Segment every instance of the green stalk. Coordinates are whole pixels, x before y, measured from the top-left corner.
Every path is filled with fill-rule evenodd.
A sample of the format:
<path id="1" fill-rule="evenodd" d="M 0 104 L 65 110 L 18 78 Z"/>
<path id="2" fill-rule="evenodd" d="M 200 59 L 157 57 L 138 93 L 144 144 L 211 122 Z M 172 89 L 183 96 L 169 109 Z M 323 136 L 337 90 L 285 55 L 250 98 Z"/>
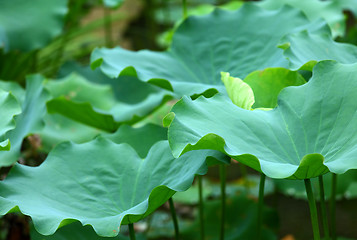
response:
<path id="1" fill-rule="evenodd" d="M 330 240 L 329 233 L 329 228 L 326 210 L 325 196 L 323 180 L 323 178 L 320 174 L 319 179 L 320 197 L 320 204 L 322 221 L 324 233 L 324 240 Z"/>
<path id="2" fill-rule="evenodd" d="M 182 0 L 182 4 L 183 14 L 183 18 L 186 19 L 187 17 L 187 0 Z"/>
<path id="3" fill-rule="evenodd" d="M 204 222 L 204 210 L 203 193 L 202 180 L 202 176 L 200 175 L 198 175 L 198 179 L 199 197 L 199 208 L 200 226 L 200 234 L 201 238 L 199 239 L 203 240 L 205 239 Z"/>
<path id="4" fill-rule="evenodd" d="M 263 222 L 263 213 L 264 197 L 264 193 L 265 181 L 266 177 L 262 172 L 260 177 L 259 192 L 258 208 L 257 225 L 257 240 L 259 240 L 261 239 L 261 235 Z"/>
<path id="5" fill-rule="evenodd" d="M 109 48 L 113 46 L 112 31 L 112 26 L 111 13 L 109 8 L 104 7 L 104 11 L 105 27 L 105 38 L 106 46 Z"/>
<path id="6" fill-rule="evenodd" d="M 309 204 L 312 225 L 313 231 L 314 240 L 320 240 L 319 225 L 318 221 L 317 210 L 315 201 L 313 193 L 310 179 L 305 179 L 304 181 Z"/>
<path id="7" fill-rule="evenodd" d="M 336 240 L 337 239 L 336 232 L 336 197 L 337 179 L 337 174 L 332 173 L 332 188 L 330 200 L 330 208 L 331 226 L 331 234 L 332 240 Z"/>
<path id="8" fill-rule="evenodd" d="M 246 194 L 249 194 L 249 184 L 248 180 L 247 167 L 243 164 L 239 163 L 240 170 L 242 178 L 243 178 L 245 190 L 246 190 Z"/>
<path id="9" fill-rule="evenodd" d="M 134 227 L 132 222 L 131 224 L 127 225 L 129 226 L 129 230 L 130 240 L 135 240 L 136 239 L 135 234 L 135 232 Z"/>
<path id="10" fill-rule="evenodd" d="M 220 236 L 220 240 L 224 240 L 225 219 L 226 203 L 226 166 L 224 165 L 220 165 L 220 173 L 221 191 L 221 219 Z"/>
<path id="11" fill-rule="evenodd" d="M 175 235 L 175 239 L 178 240 L 179 238 L 179 229 L 177 217 L 173 201 L 172 196 L 169 200 L 169 204 L 172 217 L 173 223 L 174 223 Z"/>

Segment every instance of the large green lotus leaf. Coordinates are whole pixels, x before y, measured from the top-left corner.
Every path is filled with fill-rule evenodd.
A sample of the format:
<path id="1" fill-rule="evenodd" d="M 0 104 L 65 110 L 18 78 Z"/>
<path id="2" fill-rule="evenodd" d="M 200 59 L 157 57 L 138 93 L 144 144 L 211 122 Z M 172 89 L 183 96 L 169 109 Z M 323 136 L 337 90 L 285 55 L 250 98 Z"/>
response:
<path id="1" fill-rule="evenodd" d="M 16 128 L 6 133 L 5 137 L 9 139 L 11 143 L 11 150 L 6 152 L 0 152 L 0 166 L 7 166 L 11 165 L 19 159 L 22 142 L 25 137 L 32 133 L 40 131 L 43 127 L 43 117 L 46 112 L 46 107 L 45 103 L 50 97 L 47 91 L 44 89 L 43 84 L 44 78 L 39 75 L 32 75 L 27 77 L 26 86 L 26 92 L 24 100 L 22 104 L 22 112 L 15 117 Z"/>
<path id="2" fill-rule="evenodd" d="M 90 226 L 82 226 L 79 222 L 75 222 L 58 229 L 55 234 L 49 236 L 45 236 L 40 234 L 35 230 L 33 226 L 31 226 L 31 230 L 30 232 L 31 236 L 31 240 L 129 240 L 129 237 L 127 237 L 121 234 L 115 237 L 109 238 L 104 237 L 100 237 L 94 232 L 92 227 Z M 138 240 L 142 239 L 137 236 Z"/>
<path id="3" fill-rule="evenodd" d="M 104 131 L 100 130 L 75 121 L 64 116 L 59 114 L 47 114 L 42 118 L 45 124 L 44 128 L 40 131 L 35 133 L 40 136 L 41 140 L 41 150 L 47 152 L 48 152 L 56 145 L 61 142 L 66 141 L 72 141 L 76 143 L 83 143 L 92 140 Z"/>
<path id="4" fill-rule="evenodd" d="M 141 81 L 135 77 L 129 76 L 121 76 L 117 78 L 113 79 L 108 77 L 104 74 L 98 69 L 93 70 L 88 66 L 82 66 L 75 62 L 68 62 L 62 66 L 59 73 L 59 77 L 65 77 L 74 72 L 82 76 L 91 82 L 108 85 L 112 87 L 114 94 L 117 100 L 129 104 L 136 104 L 143 101 L 148 100 L 149 95 L 155 95 L 159 98 L 164 96 L 164 94 L 168 95 L 172 95 L 172 92 L 166 91 L 160 88 L 147 83 Z"/>
<path id="5" fill-rule="evenodd" d="M 118 144 L 122 143 L 126 143 L 133 147 L 140 157 L 144 158 L 148 153 L 151 147 L 157 142 L 161 140 L 167 140 L 167 129 L 157 125 L 150 123 L 140 127 L 133 127 L 126 125 L 122 125 L 115 133 L 111 134 L 102 134 L 102 136 Z M 217 151 L 211 151 L 209 157 L 207 157 L 207 162 L 208 166 L 220 164 L 229 164 L 231 160 L 227 156 Z"/>
<path id="6" fill-rule="evenodd" d="M 257 212 L 258 206 L 257 202 L 244 195 L 237 197 L 227 199 L 226 207 L 225 234 L 225 239 L 230 240 L 248 239 L 247 240 L 255 239 L 257 226 Z M 220 233 L 220 229 L 217 223 L 217 217 L 220 216 L 221 208 L 221 202 L 217 200 L 215 201 L 209 201 L 205 202 L 204 208 L 206 239 L 219 239 Z M 261 240 L 274 240 L 278 239 L 272 230 L 278 226 L 278 217 L 276 212 L 271 209 L 264 208 L 264 226 Z M 200 222 L 199 217 L 196 217 L 195 222 L 188 227 L 181 229 L 182 239 L 189 240 L 195 240 L 200 238 Z"/>
<path id="7" fill-rule="evenodd" d="M 138 128 L 134 128 L 128 125 L 122 125 L 115 133 L 111 134 L 102 134 L 102 136 L 118 144 L 123 143 L 127 143 L 133 147 L 140 157 L 144 158 L 147 154 L 152 145 L 157 142 L 163 140 L 167 140 L 167 129 L 157 125 L 152 124 L 148 124 Z"/>
<path id="8" fill-rule="evenodd" d="M 114 131 L 117 129 L 118 125 L 111 114 L 105 112 L 110 110 L 115 103 L 114 95 L 112 89 L 107 85 L 92 84 L 78 74 L 72 74 L 63 79 L 54 81 L 49 81 L 46 83 L 46 87 L 53 97 L 47 104 L 48 111 L 51 113 L 58 113 L 72 119 L 94 127 L 109 131 Z"/>
<path id="9" fill-rule="evenodd" d="M 314 34 L 307 31 L 301 31 L 303 32 L 288 35 L 282 39 L 283 44 L 282 47 L 287 46 L 284 52 L 284 56 L 286 56 L 290 62 L 290 68 L 295 70 L 299 70 L 297 69 L 312 71 L 313 66 L 319 61 L 326 60 L 333 60 L 337 61 L 341 63 L 353 63 L 357 62 L 357 48 L 355 45 L 335 42 L 328 34 Z"/>
<path id="10" fill-rule="evenodd" d="M 218 150 L 272 178 L 286 178 L 303 179 L 316 177 L 329 171 L 340 174 L 348 170 L 357 168 L 357 164 L 355 160 L 357 139 L 356 135 L 357 127 L 357 103 L 355 99 L 355 93 L 357 89 L 357 64 L 345 65 L 330 61 L 324 61 L 315 66 L 312 79 L 306 84 L 298 87 L 289 87 L 282 90 L 278 99 L 278 106 L 270 111 L 256 110 L 252 111 L 244 110 L 234 105 L 226 96 L 218 95 L 208 99 L 201 97 L 195 101 L 185 97 L 172 108 L 175 117 L 170 126 L 168 135 L 173 154 L 177 157 L 184 152 L 194 149 L 213 149 Z"/>
<path id="11" fill-rule="evenodd" d="M 273 11 L 265 10 L 253 4 L 246 3 L 236 11 L 228 11 L 217 9 L 210 14 L 203 16 L 193 16 L 186 19 L 175 32 L 171 48 L 165 52 L 154 52 L 145 50 L 137 52 L 129 51 L 118 47 L 113 49 L 100 48 L 93 51 L 91 58 L 92 68 L 100 67 L 105 74 L 112 78 L 122 75 L 137 76 L 141 80 L 146 81 L 164 88 L 173 90 L 179 95 L 188 95 L 199 94 L 213 88 L 224 92 L 223 84 L 220 79 L 220 72 L 228 72 L 233 76 L 243 79 L 252 71 L 264 69 L 268 67 L 288 67 L 288 62 L 283 55 L 283 50 L 277 48 L 280 39 L 288 33 L 297 32 L 307 29 L 314 31 L 329 31 L 322 22 L 310 23 L 301 11 L 288 7 Z M 209 39 L 209 41 L 202 41 L 202 39 Z"/>
<path id="12" fill-rule="evenodd" d="M 38 167 L 30 167 L 18 164 L 13 167 L 5 180 L 0 183 L 0 190 L 1 214 L 5 214 L 11 210 L 20 210 L 23 214 L 31 216 L 35 226 L 39 233 L 46 235 L 54 233 L 59 226 L 65 225 L 75 220 L 79 221 L 84 225 L 92 225 L 98 235 L 110 237 L 116 236 L 120 229 L 120 225 L 136 222 L 150 214 L 170 198 L 177 191 L 185 191 L 190 187 L 196 174 L 205 174 L 207 170 L 206 156 L 211 156 L 210 150 L 194 151 L 183 155 L 177 159 L 172 156 L 168 141 L 160 141 L 153 146 L 145 159 L 140 158 L 132 147 L 127 144 L 117 144 L 102 137 L 88 143 L 80 144 L 65 142 L 58 145 L 52 150 L 43 164 Z"/>
<path id="13" fill-rule="evenodd" d="M 50 113 L 58 113 L 89 126 L 111 132 L 115 132 L 121 123 L 134 123 L 140 120 L 151 112 L 156 108 L 171 98 L 172 97 L 163 92 L 159 95 L 153 94 L 149 95 L 144 101 L 133 104 L 129 104 L 117 101 L 114 96 L 113 91 L 110 85 L 95 84 L 88 81 L 81 76 L 73 74 L 62 80 L 48 82 L 47 86 L 52 94 L 55 98 L 47 103 L 47 108 Z"/>
<path id="14" fill-rule="evenodd" d="M 29 51 L 43 47 L 50 41 L 61 33 L 64 21 L 64 18 L 67 12 L 67 0 L 34 0 L 30 1 L 24 0 L 2 0 L 0 3 L 0 26 L 6 34 L 7 42 L 9 46 L 5 46 L 5 49 L 14 50 Z"/>
<path id="15" fill-rule="evenodd" d="M 17 100 L 20 104 L 23 104 L 25 97 L 25 91 L 17 82 L 9 81 L 1 81 L 0 79 L 0 89 L 4 90 L 8 92 L 11 92 L 12 96 L 13 94 Z"/>
<path id="16" fill-rule="evenodd" d="M 10 142 L 6 133 L 11 130 L 15 128 L 15 125 L 14 116 L 20 114 L 21 112 L 21 108 L 18 102 L 14 96 L 10 93 L 0 88 L 0 110 L 1 108 L 0 115 L 0 151 L 9 150 L 10 150 Z"/>
<path id="17" fill-rule="evenodd" d="M 257 3 L 260 6 L 271 10 L 280 8 L 286 4 L 294 7 L 301 10 L 306 14 L 309 19 L 313 21 L 319 18 L 323 18 L 327 22 L 331 29 L 333 37 L 344 36 L 346 28 L 345 23 L 345 17 L 343 11 L 346 7 L 336 1 L 304 0 L 267 0 Z"/>

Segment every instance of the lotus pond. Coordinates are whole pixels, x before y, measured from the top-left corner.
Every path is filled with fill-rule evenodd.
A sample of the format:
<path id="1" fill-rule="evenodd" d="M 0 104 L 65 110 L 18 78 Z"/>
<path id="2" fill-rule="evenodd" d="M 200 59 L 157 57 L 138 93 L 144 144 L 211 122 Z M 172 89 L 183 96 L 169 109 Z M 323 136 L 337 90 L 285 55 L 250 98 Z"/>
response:
<path id="1" fill-rule="evenodd" d="M 261 1 L 183 0 L 31 0 L 0 0 L 0 215 L 0 239 L 65 240 L 125 239 L 158 240 L 170 239 L 195 240 L 350 240 L 357 239 L 357 49 L 357 0 L 265 0 Z"/>

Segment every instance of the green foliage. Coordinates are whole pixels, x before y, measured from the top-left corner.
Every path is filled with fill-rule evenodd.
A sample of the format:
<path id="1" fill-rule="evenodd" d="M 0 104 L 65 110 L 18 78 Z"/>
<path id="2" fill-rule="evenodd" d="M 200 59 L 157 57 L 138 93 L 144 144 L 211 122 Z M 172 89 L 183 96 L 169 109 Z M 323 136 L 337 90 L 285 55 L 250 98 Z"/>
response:
<path id="1" fill-rule="evenodd" d="M 0 214 L 19 212 L 32 218 L 36 230 L 32 229 L 32 239 L 123 239 L 134 238 L 133 228 L 143 240 L 174 237 L 175 233 L 168 213 L 174 199 L 183 239 L 218 239 L 225 234 L 225 239 L 275 239 L 283 237 L 286 226 L 282 221 L 280 231 L 276 212 L 265 209 L 262 221 L 263 197 L 274 192 L 305 199 L 303 182 L 290 179 L 305 179 L 306 191 L 310 192 L 309 181 L 318 195 L 316 176 L 325 181 L 325 192 L 331 203 L 331 214 L 335 208 L 334 198 L 353 198 L 357 196 L 356 130 L 357 52 L 355 45 L 343 43 L 347 38 L 351 43 L 356 21 L 350 16 L 357 13 L 356 0 L 300 0 L 267 0 L 259 2 L 200 0 L 185 1 L 61 0 L 44 1 L 0 0 L 0 78 L 6 81 L 0 81 L 0 158 L 1 176 L 4 180 L 0 182 Z M 335 216 L 325 217 L 324 197 L 320 196 L 324 238 L 328 239 L 327 218 L 331 219 L 331 239 L 335 239 Z M 165 46 L 170 46 L 166 51 L 158 52 L 154 41 L 160 33 L 169 31 Z M 315 240 L 320 240 L 314 203 L 310 200 Z M 191 188 L 195 176 L 208 173 L 201 188 L 202 178 Z M 161 219 L 146 218 L 160 207 Z M 151 50 L 132 51 L 140 46 L 149 46 Z M 5 217 L 0 229 L 11 225 Z M 14 218 L 26 219 L 20 214 L 13 214 Z M 215 175 L 221 175 L 220 182 L 213 180 Z M 6 231 L 0 233 L 0 240 L 5 239 Z M 134 35 L 139 37 L 142 44 L 137 44 Z M 255 171 L 261 172 L 261 182 Z M 264 184 L 265 175 L 271 178 Z M 170 207 L 164 204 L 170 198 Z M 6 239 L 12 239 L 10 230 Z M 108 49 L 116 44 L 121 46 Z"/>
<path id="2" fill-rule="evenodd" d="M 15 124 L 13 119 L 15 115 L 19 114 L 21 111 L 21 109 L 17 101 L 14 96 L 10 93 L 0 89 L 0 103 L 1 109 L 5 109 L 0 112 L 0 138 L 1 136 L 0 145 L 0 151 L 7 150 L 11 149 L 10 148 L 10 143 L 8 138 L 7 140 L 7 138 L 3 136 L 9 131 L 15 127 Z"/>
<path id="3" fill-rule="evenodd" d="M 23 139 L 32 133 L 39 131 L 43 128 L 43 117 L 46 111 L 45 103 L 50 97 L 47 91 L 44 89 L 43 85 L 44 77 L 37 75 L 32 75 L 27 78 L 27 83 L 25 96 L 22 105 L 21 109 L 22 109 L 21 113 L 15 117 L 16 128 L 7 132 L 5 135 L 11 142 L 11 150 L 4 152 L 0 152 L 0 166 L 10 166 L 18 160 L 20 156 L 20 152 Z"/>
<path id="4" fill-rule="evenodd" d="M 137 122 L 154 110 L 156 108 L 171 98 L 171 96 L 162 91 L 157 94 L 150 94 L 146 99 L 135 104 L 129 104 L 117 101 L 114 95 L 113 90 L 110 85 L 102 85 L 93 83 L 76 74 L 72 74 L 64 79 L 55 81 L 48 82 L 46 86 L 54 97 L 47 104 L 48 111 L 51 113 L 58 113 L 89 126 L 110 132 L 115 132 L 121 123 L 133 123 Z"/>
<path id="5" fill-rule="evenodd" d="M 337 61 L 341 63 L 355 63 L 357 60 L 357 48 L 355 45 L 340 43 L 333 41 L 331 37 L 327 34 L 313 34 L 307 31 L 303 31 L 295 34 L 288 35 L 281 40 L 284 44 L 282 44 L 288 46 L 284 51 L 284 55 L 289 59 L 290 63 L 290 68 L 295 70 L 299 70 L 297 69 L 312 71 L 313 67 L 318 61 L 327 60 L 333 60 Z"/>
<path id="6" fill-rule="evenodd" d="M 101 138 L 84 144 L 79 145 L 67 142 L 59 145 L 50 153 L 46 160 L 41 166 L 33 168 L 24 166 L 18 164 L 13 167 L 10 174 L 0 187 L 2 208 L 0 213 L 5 214 L 16 206 L 25 214 L 31 216 L 38 231 L 46 235 L 54 233 L 59 226 L 68 224 L 74 219 L 80 221 L 83 225 L 91 224 L 97 233 L 102 236 L 117 236 L 121 224 L 133 223 L 147 216 L 171 197 L 177 191 L 183 191 L 190 187 L 195 174 L 204 174 L 207 170 L 205 162 L 207 151 L 197 151 L 184 155 L 178 159 L 174 159 L 169 150 L 169 146 L 167 141 L 158 142 L 153 146 L 145 159 L 141 159 L 132 147 L 126 144 L 116 144 L 108 140 Z M 31 189 L 37 188 L 36 193 Z"/>
<path id="7" fill-rule="evenodd" d="M 34 0 L 30 1 L 24 0 L 5 0 L 0 2 L 0 30 L 0 46 L 3 45 L 5 50 L 14 50 L 29 51 L 41 48 L 47 44 L 55 37 L 61 33 L 63 26 L 64 18 L 67 13 L 67 0 L 53 0 L 49 1 L 45 0 Z"/>
<path id="8" fill-rule="evenodd" d="M 271 67 L 288 67 L 288 61 L 284 58 L 282 50 L 276 47 L 282 37 L 288 33 L 298 32 L 307 29 L 320 32 L 326 31 L 322 22 L 310 23 L 301 12 L 291 7 L 285 7 L 279 10 L 273 11 L 264 10 L 252 4 L 245 4 L 236 11 L 229 11 L 218 9 L 206 16 L 191 16 L 183 22 L 174 34 L 171 48 L 165 52 L 140 51 L 135 53 L 118 47 L 113 49 L 100 48 L 93 51 L 91 58 L 93 68 L 100 67 L 105 74 L 112 78 L 122 75 L 136 76 L 140 79 L 167 89 L 172 90 L 180 96 L 187 95 L 200 94 L 212 88 L 224 91 L 220 77 L 220 71 L 229 72 L 232 76 L 243 78 L 253 71 Z M 209 39 L 209 41 L 202 41 L 202 39 Z"/>
<path id="9" fill-rule="evenodd" d="M 356 79 L 355 65 L 343 65 L 328 60 L 315 67 L 312 79 L 304 86 L 286 88 L 280 94 L 278 101 L 278 107 L 271 111 L 247 111 L 235 106 L 225 97 L 221 95 L 208 99 L 202 97 L 194 101 L 184 98 L 176 104 L 172 110 L 175 114 L 175 118 L 172 122 L 169 129 L 169 140 L 175 157 L 192 149 L 214 149 L 223 152 L 237 160 L 273 178 L 294 178 L 299 179 L 312 178 L 323 174 L 329 171 L 336 173 L 343 173 L 350 169 L 357 168 L 353 156 L 355 150 L 353 146 L 357 140 L 354 136 L 356 119 L 354 115 L 357 107 L 355 99 Z"/>
<path id="10" fill-rule="evenodd" d="M 346 9 L 346 5 L 339 3 L 339 1 L 333 0 L 324 1 L 318 0 L 266 0 L 258 3 L 260 6 L 271 10 L 280 8 L 286 4 L 302 10 L 306 15 L 309 19 L 313 21 L 319 18 L 323 18 L 329 25 L 332 32 L 333 37 L 344 36 L 346 28 L 345 23 L 345 17 L 342 11 Z"/>

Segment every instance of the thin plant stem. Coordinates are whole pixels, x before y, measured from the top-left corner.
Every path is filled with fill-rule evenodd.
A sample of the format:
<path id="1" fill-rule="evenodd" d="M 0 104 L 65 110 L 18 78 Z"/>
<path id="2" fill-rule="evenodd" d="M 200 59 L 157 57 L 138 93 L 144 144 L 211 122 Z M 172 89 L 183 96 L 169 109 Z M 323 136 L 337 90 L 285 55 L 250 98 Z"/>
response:
<path id="1" fill-rule="evenodd" d="M 186 19 L 187 17 L 187 0 L 182 0 L 182 4 L 183 14 L 183 18 Z"/>
<path id="2" fill-rule="evenodd" d="M 199 208 L 200 226 L 200 239 L 203 240 L 205 239 L 204 222 L 204 208 L 203 193 L 202 180 L 202 176 L 200 175 L 198 175 L 198 180 L 199 198 Z"/>
<path id="3" fill-rule="evenodd" d="M 173 201 L 172 197 L 170 198 L 169 199 L 169 204 L 172 218 L 174 226 L 175 232 L 175 240 L 178 240 L 179 238 L 179 229 L 177 217 Z"/>
<path id="4" fill-rule="evenodd" d="M 247 167 L 243 164 L 239 163 L 240 170 L 242 178 L 243 178 L 245 190 L 247 195 L 248 193 L 249 195 L 250 190 L 249 192 L 249 184 L 248 180 Z"/>
<path id="5" fill-rule="evenodd" d="M 330 240 L 329 233 L 329 228 L 327 215 L 325 197 L 324 186 L 323 179 L 322 175 L 319 176 L 320 200 L 320 204 L 322 221 L 324 233 L 324 240 Z"/>
<path id="6" fill-rule="evenodd" d="M 128 224 L 129 230 L 130 240 L 135 240 L 136 239 L 135 234 L 134 226 L 132 222 L 131 224 Z"/>
<path id="7" fill-rule="evenodd" d="M 265 174 L 261 173 L 260 177 L 259 192 L 258 208 L 257 225 L 257 240 L 259 240 L 261 239 L 261 235 L 263 222 L 263 213 L 264 197 L 264 193 L 265 181 L 266 177 Z"/>
<path id="8" fill-rule="evenodd" d="M 320 240 L 319 226 L 318 219 L 316 204 L 313 193 L 310 179 L 306 179 L 304 180 L 305 184 L 305 187 L 308 199 L 309 206 L 310 210 L 311 219 L 313 231 L 314 240 Z"/>
<path id="9" fill-rule="evenodd" d="M 336 198 L 337 180 L 337 174 L 332 173 L 332 188 L 330 200 L 330 209 L 331 227 L 331 236 L 332 240 L 336 240 L 337 239 L 336 230 Z"/>
<path id="10" fill-rule="evenodd" d="M 220 236 L 220 240 L 224 240 L 225 221 L 226 202 L 226 166 L 224 165 L 220 165 L 220 173 L 221 191 L 221 219 Z"/>
<path id="11" fill-rule="evenodd" d="M 112 27 L 111 12 L 109 8 L 104 7 L 104 11 L 105 25 L 105 38 L 106 46 L 110 48 L 111 47 L 113 46 L 112 32 L 113 34 Z"/>

